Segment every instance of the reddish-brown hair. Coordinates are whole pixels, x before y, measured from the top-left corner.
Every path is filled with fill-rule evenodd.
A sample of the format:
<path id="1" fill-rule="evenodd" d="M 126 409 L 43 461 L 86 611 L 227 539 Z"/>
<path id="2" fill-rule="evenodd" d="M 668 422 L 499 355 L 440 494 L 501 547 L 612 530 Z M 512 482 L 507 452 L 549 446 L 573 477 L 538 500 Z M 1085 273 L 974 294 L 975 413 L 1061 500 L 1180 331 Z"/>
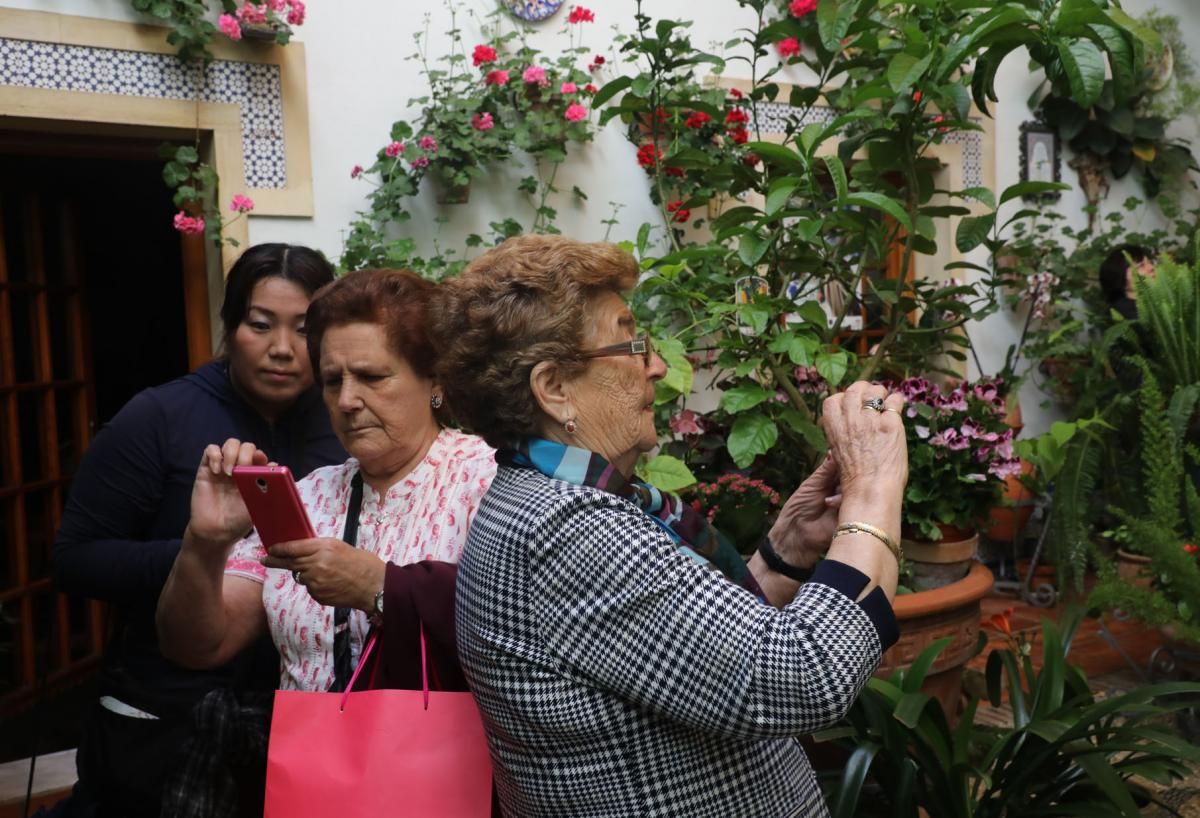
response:
<path id="1" fill-rule="evenodd" d="M 559 236 L 532 235 L 512 238 L 471 262 L 459 276 L 441 283 L 432 301 L 431 326 L 439 351 L 437 375 L 458 420 L 494 448 L 511 447 L 522 439 L 540 434 L 543 416 L 530 387 L 530 372 L 541 361 L 557 363 L 566 378 L 579 374 L 587 363 L 579 354 L 590 317 L 590 301 L 602 292 L 624 293 L 635 286 L 640 271 L 634 258 L 613 243 L 582 243 Z"/>
<path id="2" fill-rule="evenodd" d="M 417 375 L 433 379 L 436 355 L 428 333 L 429 304 L 436 285 L 407 270 L 376 269 L 351 272 L 323 287 L 314 295 L 306 314 L 307 345 L 315 376 L 319 380 L 320 349 L 325 332 L 330 328 L 359 322 L 380 324 L 385 328 L 392 351 L 407 361 Z"/>

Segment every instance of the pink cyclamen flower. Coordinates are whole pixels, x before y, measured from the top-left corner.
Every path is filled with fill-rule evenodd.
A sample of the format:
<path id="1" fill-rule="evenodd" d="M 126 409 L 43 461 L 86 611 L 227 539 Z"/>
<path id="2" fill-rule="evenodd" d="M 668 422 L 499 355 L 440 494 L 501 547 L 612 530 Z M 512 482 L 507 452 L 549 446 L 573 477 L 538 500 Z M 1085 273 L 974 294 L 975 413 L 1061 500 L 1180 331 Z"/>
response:
<path id="1" fill-rule="evenodd" d="M 391 158 L 397 158 L 403 151 L 404 147 L 402 143 L 395 141 L 389 144 L 385 149 L 385 155 Z"/>
<path id="2" fill-rule="evenodd" d="M 578 103 L 573 103 L 566 108 L 564 115 L 567 120 L 573 122 L 578 122 L 586 119 L 588 115 L 588 111 L 586 107 Z"/>
<path id="3" fill-rule="evenodd" d="M 523 81 L 528 84 L 537 84 L 543 87 L 548 86 L 549 82 L 546 77 L 545 70 L 539 66 L 531 66 L 526 68 L 522 75 Z"/>
<path id="4" fill-rule="evenodd" d="M 422 137 L 417 141 L 420 148 L 428 152 L 436 152 L 438 149 L 438 144 L 435 138 L 427 135 Z"/>
<path id="5" fill-rule="evenodd" d="M 247 213 L 254 209 L 254 203 L 252 199 L 242 194 L 238 194 L 233 197 L 230 206 L 230 211 L 240 213 Z"/>
<path id="6" fill-rule="evenodd" d="M 231 39 L 236 41 L 242 38 L 241 26 L 233 15 L 227 14 L 222 14 L 219 18 L 218 23 L 218 27 L 220 31 Z"/>
<path id="7" fill-rule="evenodd" d="M 473 117 L 471 123 L 473 128 L 480 131 L 485 131 L 493 128 L 494 124 L 493 115 L 487 111 L 482 113 L 476 113 Z"/>
<path id="8" fill-rule="evenodd" d="M 798 18 L 804 17 L 816 10 L 817 4 L 817 0 L 793 0 L 789 5 L 789 10 L 792 16 Z"/>
<path id="9" fill-rule="evenodd" d="M 479 44 L 474 47 L 472 55 L 473 65 L 476 67 L 495 61 L 497 56 L 496 49 L 483 44 Z"/>
<path id="10" fill-rule="evenodd" d="M 572 82 L 564 82 L 560 87 L 560 93 L 565 94 L 572 94 L 577 92 L 578 88 L 576 84 Z"/>
<path id="11" fill-rule="evenodd" d="M 573 6 L 569 15 L 568 20 L 569 24 L 575 24 L 585 22 L 594 22 L 595 18 L 594 13 L 590 10 L 584 7 L 578 6 Z"/>
<path id="12" fill-rule="evenodd" d="M 236 16 L 242 23 L 250 25 L 259 25 L 267 23 L 266 11 L 267 7 L 264 5 L 257 5 L 247 1 L 243 6 L 236 11 Z"/>
<path id="13" fill-rule="evenodd" d="M 287 0 L 290 8 L 287 18 L 288 25 L 299 26 L 304 24 L 306 16 L 306 8 L 304 3 L 299 0 Z"/>
<path id="14" fill-rule="evenodd" d="M 364 172 L 364 168 L 360 165 L 355 165 L 352 169 L 351 174 L 351 178 L 354 179 L 358 178 L 362 176 Z"/>
<path id="15" fill-rule="evenodd" d="M 781 58 L 786 59 L 800 55 L 801 50 L 801 46 L 798 40 L 792 36 L 777 43 L 776 48 L 778 53 Z"/>
<path id="16" fill-rule="evenodd" d="M 509 80 L 509 75 L 507 71 L 498 69 L 488 72 L 484 81 L 486 85 L 505 85 Z"/>
<path id="17" fill-rule="evenodd" d="M 430 163 L 428 156 L 420 156 L 412 160 L 411 164 L 413 168 L 426 168 Z"/>
<path id="18" fill-rule="evenodd" d="M 181 233 L 191 235 L 203 233 L 205 229 L 205 220 L 201 217 L 192 217 L 183 211 L 179 211 L 175 216 L 173 222 L 175 229 Z"/>
<path id="19" fill-rule="evenodd" d="M 704 430 L 698 422 L 698 416 L 694 411 L 685 409 L 670 419 L 669 423 L 672 433 L 679 435 L 691 435 L 702 434 Z"/>

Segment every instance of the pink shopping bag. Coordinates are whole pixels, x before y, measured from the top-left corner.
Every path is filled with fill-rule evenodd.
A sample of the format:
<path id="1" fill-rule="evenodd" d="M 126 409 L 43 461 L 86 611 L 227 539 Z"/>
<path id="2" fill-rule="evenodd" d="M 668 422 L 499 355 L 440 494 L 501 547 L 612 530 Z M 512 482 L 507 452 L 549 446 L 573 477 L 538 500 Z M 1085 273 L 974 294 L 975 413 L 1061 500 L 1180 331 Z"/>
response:
<path id="1" fill-rule="evenodd" d="M 268 751 L 265 818 L 482 818 L 491 816 L 492 769 L 481 718 L 471 693 L 428 691 L 424 637 L 421 633 L 423 690 L 371 690 L 351 693 L 353 678 L 345 694 L 276 691 Z M 353 675 L 356 679 L 376 641 L 373 634 Z"/>

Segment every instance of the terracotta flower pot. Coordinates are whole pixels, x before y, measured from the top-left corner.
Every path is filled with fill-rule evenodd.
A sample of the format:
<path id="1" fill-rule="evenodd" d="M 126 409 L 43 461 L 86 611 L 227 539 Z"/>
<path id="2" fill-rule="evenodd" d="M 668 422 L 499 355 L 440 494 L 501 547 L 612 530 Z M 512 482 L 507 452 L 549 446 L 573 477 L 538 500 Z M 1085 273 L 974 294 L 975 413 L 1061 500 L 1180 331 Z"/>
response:
<path id="1" fill-rule="evenodd" d="M 913 576 L 913 589 L 918 592 L 936 589 L 959 581 L 968 574 L 978 550 L 979 538 L 975 533 L 947 526 L 943 530 L 943 540 L 931 541 L 905 539 L 902 546 Z"/>
<path id="2" fill-rule="evenodd" d="M 1033 494 L 1021 481 L 1019 476 L 1014 475 L 1006 478 L 1004 491 L 1002 495 L 1007 502 L 1003 505 L 998 505 L 991 510 L 984 533 L 991 540 L 1009 543 L 1015 541 L 1027 524 L 1033 511 Z M 1021 461 L 1021 475 L 1031 475 L 1034 469 L 1032 464 L 1026 461 Z"/>
<path id="3" fill-rule="evenodd" d="M 995 578 L 983 563 L 973 562 L 965 576 L 957 581 L 937 589 L 898 596 L 894 600 L 893 607 L 900 626 L 900 639 L 885 654 L 876 675 L 886 676 L 898 668 L 911 664 L 925 648 L 942 637 L 950 636 L 950 644 L 937 656 L 922 687 L 922 691 L 938 698 L 948 719 L 954 720 L 962 690 L 962 676 L 965 665 L 975 652 L 981 620 L 981 600 L 991 589 Z"/>
<path id="4" fill-rule="evenodd" d="M 1146 587 L 1150 585 L 1153 579 L 1151 575 L 1151 557 L 1134 553 L 1118 548 L 1116 555 L 1118 576 L 1140 587 Z"/>

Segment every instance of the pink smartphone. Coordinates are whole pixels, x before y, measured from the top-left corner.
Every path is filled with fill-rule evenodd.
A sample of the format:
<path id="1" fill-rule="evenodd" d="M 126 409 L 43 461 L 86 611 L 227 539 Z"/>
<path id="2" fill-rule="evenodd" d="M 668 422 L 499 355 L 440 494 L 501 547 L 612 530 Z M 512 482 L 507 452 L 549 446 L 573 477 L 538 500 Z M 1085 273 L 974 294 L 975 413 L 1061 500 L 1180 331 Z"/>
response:
<path id="1" fill-rule="evenodd" d="M 294 479 L 286 466 L 234 466 L 233 476 L 264 547 L 295 540 L 310 539 L 316 536 L 299 495 Z"/>

